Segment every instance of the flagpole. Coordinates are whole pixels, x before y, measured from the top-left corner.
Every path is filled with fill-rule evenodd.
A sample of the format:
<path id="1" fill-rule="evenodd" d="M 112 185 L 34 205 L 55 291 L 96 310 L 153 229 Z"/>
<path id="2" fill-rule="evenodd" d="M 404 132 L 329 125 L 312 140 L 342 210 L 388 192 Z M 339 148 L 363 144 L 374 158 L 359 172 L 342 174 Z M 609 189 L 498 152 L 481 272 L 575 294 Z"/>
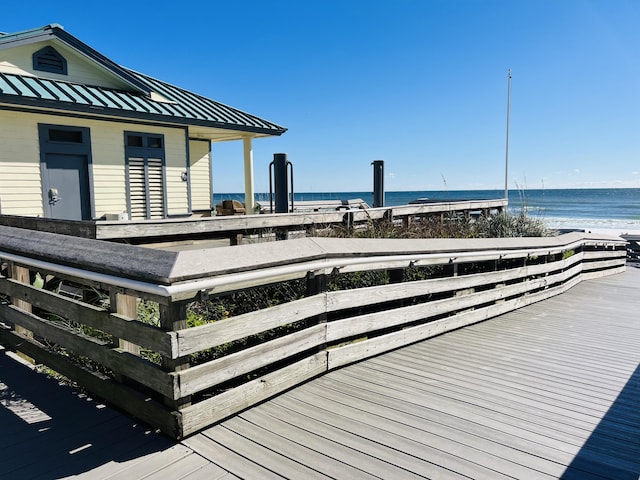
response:
<path id="1" fill-rule="evenodd" d="M 510 112 L 510 103 L 511 81 L 511 69 L 508 69 L 508 90 L 507 107 L 506 130 L 506 143 L 505 166 L 505 175 L 504 198 L 508 201 L 508 171 L 509 149 L 509 134 Z"/>

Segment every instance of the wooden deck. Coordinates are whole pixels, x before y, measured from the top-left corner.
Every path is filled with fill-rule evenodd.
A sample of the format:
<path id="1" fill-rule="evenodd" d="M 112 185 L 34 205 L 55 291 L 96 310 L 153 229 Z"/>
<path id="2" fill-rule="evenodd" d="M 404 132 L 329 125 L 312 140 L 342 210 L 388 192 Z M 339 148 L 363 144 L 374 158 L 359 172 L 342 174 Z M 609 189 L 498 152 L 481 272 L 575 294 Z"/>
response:
<path id="1" fill-rule="evenodd" d="M 567 293 L 475 325 L 452 332 L 329 373 L 175 444 L 128 418 L 38 374 L 0 351 L 0 478 L 12 479 L 77 477 L 82 478 L 169 478 L 174 479 L 355 478 L 488 478 L 639 479 L 640 468 L 640 269 L 630 265 L 625 273 L 580 283 Z"/>

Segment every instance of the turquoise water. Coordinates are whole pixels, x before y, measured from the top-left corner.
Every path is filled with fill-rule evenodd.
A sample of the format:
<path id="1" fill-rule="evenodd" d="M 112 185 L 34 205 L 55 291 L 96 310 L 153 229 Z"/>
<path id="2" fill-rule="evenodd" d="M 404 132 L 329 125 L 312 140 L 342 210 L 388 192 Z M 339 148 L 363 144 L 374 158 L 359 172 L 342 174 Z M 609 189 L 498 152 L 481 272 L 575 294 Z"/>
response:
<path id="1" fill-rule="evenodd" d="M 509 190 L 509 212 L 518 213 L 524 209 L 532 217 L 542 219 L 550 228 L 609 228 L 623 230 L 640 230 L 640 188 L 627 188 L 623 189 L 559 189 Z M 472 191 L 423 191 L 385 192 L 385 206 L 403 205 L 419 198 L 426 198 L 443 201 L 477 199 L 494 199 L 503 198 L 504 190 L 476 190 Z M 371 206 L 373 202 L 372 192 L 318 192 L 306 193 L 295 193 L 295 200 L 335 200 L 361 198 Z M 224 199 L 235 199 L 243 201 L 243 194 L 219 194 L 214 196 L 215 204 Z M 263 202 L 269 202 L 269 194 L 257 194 L 257 200 Z"/>

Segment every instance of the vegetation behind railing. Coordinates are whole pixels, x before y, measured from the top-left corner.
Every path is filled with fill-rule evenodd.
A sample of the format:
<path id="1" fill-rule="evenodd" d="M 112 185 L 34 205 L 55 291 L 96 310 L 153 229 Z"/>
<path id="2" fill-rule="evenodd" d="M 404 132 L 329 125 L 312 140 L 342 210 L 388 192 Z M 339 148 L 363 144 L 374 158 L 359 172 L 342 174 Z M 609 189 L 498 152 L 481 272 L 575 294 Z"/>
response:
<path id="1" fill-rule="evenodd" d="M 0 341 L 62 374 L 115 405 L 176 438 L 184 437 L 266 398 L 334 368 L 513 310 L 563 292 L 584 279 L 624 271 L 626 243 L 620 239 L 573 233 L 558 237 L 497 239 L 406 239 L 308 238 L 271 243 L 181 252 L 167 252 L 0 226 L 0 323 Z"/>

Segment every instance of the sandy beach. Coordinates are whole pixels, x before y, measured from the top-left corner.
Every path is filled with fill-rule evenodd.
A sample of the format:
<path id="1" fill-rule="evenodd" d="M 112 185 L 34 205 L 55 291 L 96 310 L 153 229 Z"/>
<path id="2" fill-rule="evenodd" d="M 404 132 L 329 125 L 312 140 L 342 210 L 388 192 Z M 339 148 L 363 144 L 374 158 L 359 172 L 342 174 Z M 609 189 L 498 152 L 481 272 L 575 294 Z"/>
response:
<path id="1" fill-rule="evenodd" d="M 603 234 L 603 235 L 620 236 L 628 239 L 631 238 L 636 238 L 640 239 L 640 229 L 634 230 L 625 229 L 607 228 L 586 228 L 582 230 L 588 233 Z"/>

